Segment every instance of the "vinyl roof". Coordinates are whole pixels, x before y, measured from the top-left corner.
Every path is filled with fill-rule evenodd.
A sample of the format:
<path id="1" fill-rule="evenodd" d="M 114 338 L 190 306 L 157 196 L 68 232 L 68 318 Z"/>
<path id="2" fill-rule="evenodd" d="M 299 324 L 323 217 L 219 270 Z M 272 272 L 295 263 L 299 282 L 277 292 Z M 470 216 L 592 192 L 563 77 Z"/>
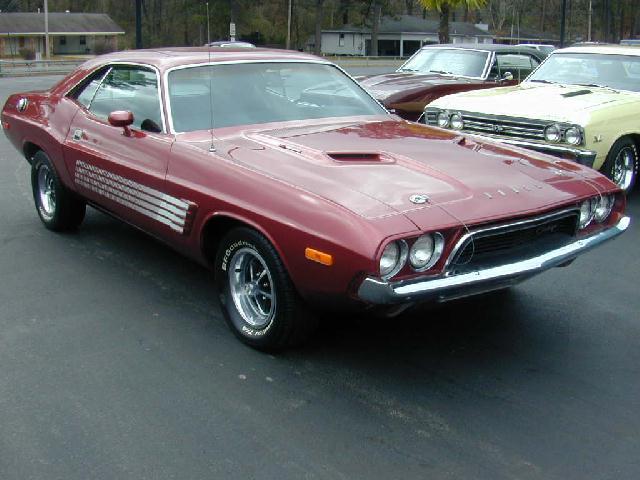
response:
<path id="1" fill-rule="evenodd" d="M 54 34 L 124 34 L 123 29 L 112 20 L 107 14 L 95 13 L 55 13 L 49 13 L 49 33 Z M 45 34 L 45 26 L 44 13 L 0 13 L 0 34 Z"/>

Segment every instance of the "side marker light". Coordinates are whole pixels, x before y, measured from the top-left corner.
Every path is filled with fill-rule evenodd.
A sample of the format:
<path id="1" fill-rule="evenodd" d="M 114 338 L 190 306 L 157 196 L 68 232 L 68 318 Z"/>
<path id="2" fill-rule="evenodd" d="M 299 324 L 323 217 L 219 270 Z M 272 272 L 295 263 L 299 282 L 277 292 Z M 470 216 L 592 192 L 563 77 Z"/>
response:
<path id="1" fill-rule="evenodd" d="M 327 266 L 333 266 L 333 259 L 332 255 L 307 247 L 305 250 L 305 257 L 310 260 Z"/>

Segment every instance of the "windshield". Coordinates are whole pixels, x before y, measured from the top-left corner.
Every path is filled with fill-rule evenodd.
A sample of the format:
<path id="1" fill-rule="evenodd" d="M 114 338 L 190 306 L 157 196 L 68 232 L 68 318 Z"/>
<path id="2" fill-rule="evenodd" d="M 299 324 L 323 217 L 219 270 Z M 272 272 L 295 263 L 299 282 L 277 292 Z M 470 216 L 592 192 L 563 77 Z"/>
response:
<path id="1" fill-rule="evenodd" d="M 170 72 L 168 79 L 169 99 L 174 131 L 183 132 L 210 129 L 212 124 L 215 128 L 233 126 L 319 118 L 386 114 L 385 110 L 356 83 L 337 68 L 331 65 L 307 63 L 257 63 L 205 65 L 180 69 Z"/>
<path id="2" fill-rule="evenodd" d="M 592 86 L 601 86 L 616 89 L 632 91 L 640 91 L 640 56 L 584 53 L 554 53 L 547 58 L 533 74 L 528 77 L 527 82 L 557 83 L 564 84 Z"/>
<path id="3" fill-rule="evenodd" d="M 419 51 L 404 64 L 398 71 L 413 71 L 423 73 L 436 72 L 434 73 L 449 74 L 458 76 L 475 77 L 482 77 L 488 58 L 489 52 L 471 50 L 436 48 L 426 48 Z"/>

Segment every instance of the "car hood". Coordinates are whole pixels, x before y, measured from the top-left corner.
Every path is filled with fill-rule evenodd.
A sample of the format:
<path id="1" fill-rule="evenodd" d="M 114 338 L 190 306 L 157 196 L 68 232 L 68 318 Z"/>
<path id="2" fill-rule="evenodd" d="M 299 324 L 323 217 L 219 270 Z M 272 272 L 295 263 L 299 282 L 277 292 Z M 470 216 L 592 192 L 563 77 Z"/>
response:
<path id="1" fill-rule="evenodd" d="M 289 123 L 287 127 L 248 131 L 227 137 L 220 135 L 222 145 L 218 145 L 218 151 L 226 151 L 230 159 L 248 168 L 325 198 L 365 217 L 377 217 L 403 213 L 421 230 L 433 228 L 431 210 L 446 211 L 452 224 L 470 224 L 539 211 L 577 202 L 577 198 L 595 194 L 594 185 L 588 185 L 586 177 L 599 178 L 599 174 L 571 162 L 566 162 L 526 151 L 508 148 L 489 142 L 482 142 L 423 125 L 389 119 L 377 121 L 365 121 L 297 126 Z M 416 204 L 410 199 L 414 195 L 427 195 L 428 203 Z M 209 145 L 201 140 L 197 143 L 202 149 Z"/>
<path id="2" fill-rule="evenodd" d="M 428 90 L 437 86 L 474 83 L 471 79 L 433 74 L 426 74 L 407 72 L 396 72 L 394 73 L 363 77 L 358 77 L 358 81 L 365 88 L 378 100 L 383 100 L 397 93 L 418 90 Z"/>
<path id="3" fill-rule="evenodd" d="M 640 98 L 637 94 L 626 92 L 614 92 L 605 88 L 575 86 L 571 85 L 526 83 L 518 86 L 472 91 L 444 97 L 432 103 L 431 106 L 442 108 L 455 109 L 495 115 L 517 116 L 527 118 L 557 121 L 578 122 L 596 109 L 609 106 L 614 103 L 636 101 Z"/>

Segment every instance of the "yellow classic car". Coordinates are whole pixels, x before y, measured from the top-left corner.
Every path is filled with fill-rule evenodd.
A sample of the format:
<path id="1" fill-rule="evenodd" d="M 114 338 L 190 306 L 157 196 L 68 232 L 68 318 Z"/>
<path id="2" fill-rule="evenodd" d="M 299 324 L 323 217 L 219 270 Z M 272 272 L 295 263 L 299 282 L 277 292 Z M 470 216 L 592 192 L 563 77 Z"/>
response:
<path id="1" fill-rule="evenodd" d="M 588 46 L 556 50 L 518 86 L 471 91 L 442 97 L 425 108 L 423 121 L 428 124 L 494 139 L 500 142 L 548 153 L 598 169 L 629 193 L 634 186 L 638 170 L 640 142 L 640 48 L 619 46 Z"/>

